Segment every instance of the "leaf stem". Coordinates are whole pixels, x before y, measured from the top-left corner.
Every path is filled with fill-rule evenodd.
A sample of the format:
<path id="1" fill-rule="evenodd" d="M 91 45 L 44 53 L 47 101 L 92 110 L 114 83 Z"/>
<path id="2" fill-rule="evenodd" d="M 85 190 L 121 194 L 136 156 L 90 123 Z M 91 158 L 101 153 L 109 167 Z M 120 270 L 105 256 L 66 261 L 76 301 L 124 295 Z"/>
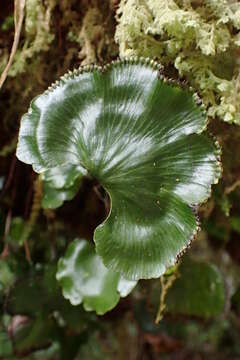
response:
<path id="1" fill-rule="evenodd" d="M 155 322 L 157 325 L 162 320 L 166 306 L 166 305 L 165 301 L 168 290 L 170 289 L 175 281 L 179 276 L 178 269 L 180 263 L 178 263 L 175 267 L 175 268 L 174 272 L 170 275 L 165 275 L 165 274 L 160 277 L 161 288 L 160 301 L 159 307 L 158 310 L 156 317 Z"/>

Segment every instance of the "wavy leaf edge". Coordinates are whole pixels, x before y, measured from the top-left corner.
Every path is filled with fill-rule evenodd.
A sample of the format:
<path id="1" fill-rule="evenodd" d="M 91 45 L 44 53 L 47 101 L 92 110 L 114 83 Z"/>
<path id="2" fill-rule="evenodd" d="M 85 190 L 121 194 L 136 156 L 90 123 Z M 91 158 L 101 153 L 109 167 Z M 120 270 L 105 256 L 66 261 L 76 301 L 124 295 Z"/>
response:
<path id="1" fill-rule="evenodd" d="M 62 288 L 63 297 L 68 300 L 74 306 L 82 304 L 86 311 L 96 311 L 97 315 L 102 315 L 111 310 L 116 306 L 120 299 L 129 295 L 136 285 L 138 281 L 130 281 L 124 278 L 119 274 L 113 272 L 105 267 L 100 257 L 96 252 L 93 244 L 84 239 L 76 238 L 68 245 L 64 256 L 59 259 L 56 274 L 56 278 Z M 79 280 L 82 285 L 79 289 L 77 282 L 73 280 L 77 273 L 80 279 Z M 93 273 L 94 266 L 97 267 L 97 271 Z M 89 270 L 89 265 L 92 265 L 92 269 Z M 78 263 L 79 259 L 82 261 Z M 95 281 L 95 287 L 93 285 Z"/>
<path id="2" fill-rule="evenodd" d="M 202 112 L 206 117 L 205 121 L 201 129 L 194 133 L 201 134 L 207 129 L 208 121 L 206 114 L 206 109 L 196 91 L 184 81 L 166 78 L 168 77 L 164 73 L 164 69 L 162 65 L 155 61 L 149 58 L 135 57 L 129 57 L 131 58 L 118 59 L 104 66 L 90 65 L 81 66 L 77 69 L 70 71 L 54 83 L 42 94 L 34 98 L 31 102 L 29 110 L 27 114 L 22 117 L 27 116 L 32 114 L 34 103 L 38 97 L 49 94 L 66 83 L 70 79 L 74 79 L 84 73 L 88 73 L 96 70 L 103 73 L 118 65 L 129 64 L 139 64 L 147 65 L 158 71 L 158 79 L 171 86 L 180 87 L 189 91 L 196 104 L 200 107 Z M 218 183 L 222 173 L 221 158 L 221 149 L 219 144 L 215 137 L 208 133 L 207 135 L 214 143 L 215 149 L 214 153 L 216 157 L 216 169 L 215 178 L 213 182 L 209 184 L 209 187 L 204 199 L 200 202 L 196 204 L 188 205 L 194 213 L 196 220 L 196 226 L 192 233 L 192 235 L 186 245 L 180 250 L 175 259 L 171 259 L 168 265 L 163 267 L 163 270 L 159 273 L 152 276 L 127 276 L 128 279 L 132 280 L 156 278 L 162 275 L 168 267 L 174 265 L 186 251 L 190 247 L 192 242 L 195 238 L 200 230 L 200 222 L 197 213 L 197 209 L 199 205 L 207 201 L 211 195 L 212 185 Z M 41 164 L 35 163 L 22 158 L 21 152 L 17 146 L 17 156 L 20 160 L 33 166 L 34 170 L 39 173 L 43 173 L 53 167 L 42 168 Z M 103 226 L 110 218 L 112 211 L 112 201 L 111 194 L 107 190 L 110 200 L 110 210 L 106 218 L 95 230 L 96 233 L 98 228 Z M 108 267 L 108 265 L 104 258 L 100 255 L 103 261 L 104 265 Z M 119 271 L 124 277 L 127 273 Z M 96 250 L 98 251 L 98 246 L 96 246 Z M 61 166 L 65 166 L 64 162 Z M 82 166 L 82 163 L 77 165 Z M 94 241 L 95 239 L 95 233 L 94 234 Z M 116 269 L 112 268 L 115 272 Z M 20 143 L 20 136 L 19 141 Z"/>

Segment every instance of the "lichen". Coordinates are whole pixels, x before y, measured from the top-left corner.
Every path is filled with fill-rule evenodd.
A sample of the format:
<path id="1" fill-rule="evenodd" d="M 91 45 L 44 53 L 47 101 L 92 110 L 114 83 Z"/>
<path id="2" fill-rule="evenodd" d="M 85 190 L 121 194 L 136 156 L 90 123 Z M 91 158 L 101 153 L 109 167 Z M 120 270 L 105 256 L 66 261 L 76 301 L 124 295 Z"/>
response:
<path id="1" fill-rule="evenodd" d="M 234 3 L 223 0 L 208 0 L 204 2 L 195 0 L 122 0 L 117 13 L 118 24 L 115 37 L 119 44 L 121 56 L 141 55 L 160 59 L 162 63 L 174 66 L 181 77 L 187 78 L 192 85 L 197 89 L 202 96 L 205 104 L 208 108 L 208 114 L 212 117 L 219 117 L 226 122 L 240 124 L 240 63 L 239 59 L 240 47 L 240 3 Z"/>

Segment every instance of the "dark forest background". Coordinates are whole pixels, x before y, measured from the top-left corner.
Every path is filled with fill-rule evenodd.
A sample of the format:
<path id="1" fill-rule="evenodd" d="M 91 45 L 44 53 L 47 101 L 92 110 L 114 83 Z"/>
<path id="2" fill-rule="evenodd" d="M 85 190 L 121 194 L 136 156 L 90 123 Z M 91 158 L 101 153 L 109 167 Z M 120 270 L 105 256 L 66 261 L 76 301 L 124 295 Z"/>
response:
<path id="1" fill-rule="evenodd" d="M 114 40 L 118 0 L 30 0 L 26 4 L 18 47 L 4 83 L 0 91 L 0 289 L 0 359 L 114 359 L 119 360 L 180 359 L 240 359 L 240 160 L 240 129 L 238 125 L 228 125 L 217 118 L 211 119 L 209 130 L 216 136 L 222 147 L 223 176 L 219 184 L 214 187 L 211 199 L 199 209 L 202 229 L 179 269 L 180 274 L 166 300 L 167 307 L 163 319 L 157 326 L 154 321 L 158 310 L 161 288 L 159 280 L 140 281 L 131 295 L 121 301 L 114 310 L 102 316 L 84 310 L 81 305 L 75 307 L 63 298 L 55 278 L 57 260 L 64 252 L 68 244 L 76 237 L 92 240 L 94 228 L 105 218 L 104 203 L 97 197 L 92 182 L 85 181 L 76 197 L 56 210 L 43 210 L 41 206 L 42 186 L 31 167 L 19 162 L 15 155 L 20 118 L 27 110 L 31 99 L 42 92 L 69 69 L 74 69 L 80 65 L 93 63 L 104 64 L 119 57 L 119 46 Z M 2 0 L 0 6 L 0 74 L 5 70 L 14 39 L 14 1 Z M 212 297 L 206 290 L 205 281 L 217 282 L 221 284 Z"/>

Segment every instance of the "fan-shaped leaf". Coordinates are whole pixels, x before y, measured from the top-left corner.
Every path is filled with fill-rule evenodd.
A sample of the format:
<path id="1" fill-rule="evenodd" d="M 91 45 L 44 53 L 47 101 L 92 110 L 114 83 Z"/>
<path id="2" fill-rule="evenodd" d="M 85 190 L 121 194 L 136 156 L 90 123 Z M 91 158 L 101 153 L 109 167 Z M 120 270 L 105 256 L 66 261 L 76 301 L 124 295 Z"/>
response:
<path id="1" fill-rule="evenodd" d="M 59 260 L 57 275 L 56 276 L 62 287 L 64 297 L 70 300 L 73 305 L 77 305 L 83 303 L 85 309 L 89 311 L 94 310 L 99 314 L 103 314 L 113 308 L 118 302 L 121 296 L 123 297 L 129 294 L 136 284 L 136 282 L 123 279 L 119 274 L 109 270 L 104 266 L 100 257 L 96 254 L 93 246 L 86 241 L 75 239 L 69 246 L 65 256 Z"/>
<path id="2" fill-rule="evenodd" d="M 56 208 L 62 205 L 65 200 L 71 200 L 75 196 L 78 191 L 81 184 L 81 179 L 86 172 L 82 168 L 78 166 L 74 166 L 69 164 L 59 167 L 52 168 L 46 171 L 42 174 L 43 186 L 43 193 L 42 204 L 43 208 Z"/>
<path id="3" fill-rule="evenodd" d="M 103 69 L 93 66 L 77 70 L 65 76 L 42 95 L 34 99 L 28 113 L 22 118 L 17 154 L 19 159 L 33 166 L 36 171 L 43 172 L 47 169 L 69 165 L 79 167 L 79 173 L 85 172 L 100 183 L 109 194 L 111 201 L 111 208 L 108 218 L 96 229 L 94 237 L 98 254 L 101 256 L 105 265 L 131 279 L 158 277 L 164 272 L 166 268 L 174 263 L 177 257 L 186 247 L 197 230 L 198 225 L 191 207 L 205 200 L 210 195 L 210 186 L 217 181 L 220 175 L 219 149 L 208 136 L 200 133 L 206 128 L 206 113 L 197 105 L 195 96 L 189 91 L 167 81 L 160 73 L 160 69 L 153 61 L 133 60 L 118 61 Z"/>

